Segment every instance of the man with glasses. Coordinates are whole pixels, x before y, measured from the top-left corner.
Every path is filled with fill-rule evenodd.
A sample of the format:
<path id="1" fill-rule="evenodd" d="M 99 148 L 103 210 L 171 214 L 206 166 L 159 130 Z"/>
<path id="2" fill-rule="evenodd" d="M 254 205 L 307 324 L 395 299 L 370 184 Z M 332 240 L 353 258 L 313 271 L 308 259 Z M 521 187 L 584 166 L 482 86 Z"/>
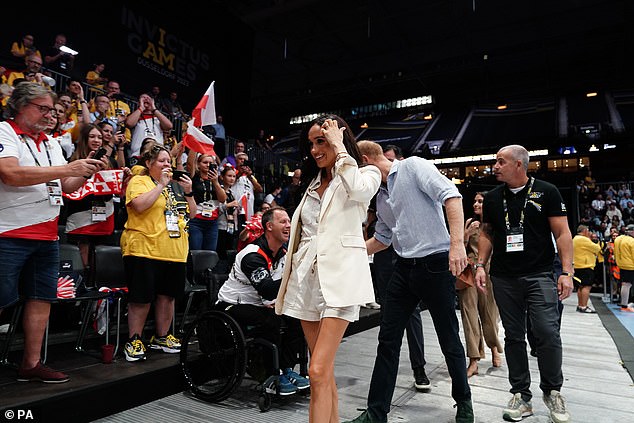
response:
<path id="1" fill-rule="evenodd" d="M 103 162 L 92 159 L 80 159 L 67 164 L 64 158 L 59 143 L 49 141 L 44 132 L 54 111 L 53 94 L 42 86 L 32 83 L 20 83 L 15 89 L 8 103 L 10 120 L 0 123 L 0 232 L 0 254 L 4 267 L 0 275 L 0 310 L 17 303 L 20 297 L 25 298 L 23 317 L 24 343 L 24 355 L 18 371 L 18 381 L 29 381 L 36 380 L 46 383 L 61 383 L 70 380 L 67 375 L 44 366 L 39 359 L 47 321 L 50 313 L 50 300 L 56 299 L 59 262 L 59 251 L 57 227 L 60 208 L 63 203 L 62 192 L 72 193 L 84 184 L 85 180 L 101 169 Z"/>
<path id="2" fill-rule="evenodd" d="M 42 59 L 36 54 L 32 54 L 25 57 L 25 62 L 26 68 L 22 71 L 14 71 L 10 73 L 7 79 L 7 83 L 13 87 L 15 79 L 25 79 L 31 82 L 36 82 L 44 86 L 44 87 L 48 87 L 48 85 L 42 82 L 41 77 Z"/>

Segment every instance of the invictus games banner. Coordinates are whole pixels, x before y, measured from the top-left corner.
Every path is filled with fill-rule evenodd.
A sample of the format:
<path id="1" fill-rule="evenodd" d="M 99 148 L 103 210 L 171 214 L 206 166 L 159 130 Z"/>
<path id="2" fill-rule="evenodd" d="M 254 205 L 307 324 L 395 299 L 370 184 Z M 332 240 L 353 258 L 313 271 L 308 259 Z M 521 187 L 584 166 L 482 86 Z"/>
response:
<path id="1" fill-rule="evenodd" d="M 142 13 L 123 6 L 121 10 L 121 24 L 127 29 L 127 48 L 135 54 L 137 64 L 157 74 L 174 81 L 181 86 L 188 87 L 197 81 L 202 73 L 210 71 L 210 56 L 177 34 L 157 24 Z"/>

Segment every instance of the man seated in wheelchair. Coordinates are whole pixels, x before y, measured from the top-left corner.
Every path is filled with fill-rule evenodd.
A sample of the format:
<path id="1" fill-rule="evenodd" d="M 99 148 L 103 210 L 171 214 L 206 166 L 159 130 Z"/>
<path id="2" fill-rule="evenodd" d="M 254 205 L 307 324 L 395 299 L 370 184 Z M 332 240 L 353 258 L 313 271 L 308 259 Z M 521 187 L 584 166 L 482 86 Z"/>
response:
<path id="1" fill-rule="evenodd" d="M 237 255 L 227 280 L 222 286 L 218 294 L 218 302 L 215 308 L 223 310 L 237 321 L 248 337 L 255 326 L 257 331 L 257 337 L 267 339 L 279 348 L 279 369 L 275 369 L 276 374 L 268 378 L 264 383 L 267 392 L 283 395 L 293 394 L 310 386 L 309 380 L 296 373 L 293 369 L 304 346 L 303 334 L 299 320 L 275 314 L 274 305 L 280 285 L 286 257 L 285 245 L 288 241 L 291 227 L 290 219 L 284 208 L 276 207 L 266 211 L 261 218 L 264 234 L 242 249 Z M 276 392 L 276 381 L 280 390 Z"/>

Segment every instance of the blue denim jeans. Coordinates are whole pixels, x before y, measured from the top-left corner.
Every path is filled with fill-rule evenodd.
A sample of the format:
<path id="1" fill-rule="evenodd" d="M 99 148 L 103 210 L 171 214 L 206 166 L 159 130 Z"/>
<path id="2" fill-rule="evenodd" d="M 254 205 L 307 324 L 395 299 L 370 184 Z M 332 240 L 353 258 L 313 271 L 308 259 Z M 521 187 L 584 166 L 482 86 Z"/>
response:
<path id="1" fill-rule="evenodd" d="M 189 221 L 189 242 L 190 250 L 207 250 L 216 251 L 218 238 L 218 224 L 217 220 L 206 220 L 194 218 Z"/>
<path id="2" fill-rule="evenodd" d="M 428 306 L 452 382 L 452 397 L 457 402 L 471 399 L 471 392 L 467 381 L 465 352 L 459 336 L 459 326 L 455 308 L 455 278 L 449 271 L 448 252 L 441 252 L 423 258 L 409 259 L 398 257 L 393 275 L 387 287 L 385 300 L 382 305 L 379 343 L 368 396 L 368 411 L 374 419 L 380 422 L 386 422 L 397 378 L 400 352 L 404 330 L 409 321 L 414 310 L 421 300 Z"/>
<path id="3" fill-rule="evenodd" d="M 57 297 L 57 282 L 59 270 L 59 246 L 58 241 L 43 241 L 0 237 L 0 256 L 2 260 L 2 269 L 0 273 L 0 309 L 9 306 L 17 302 L 20 296 L 31 299 L 52 300 Z"/>

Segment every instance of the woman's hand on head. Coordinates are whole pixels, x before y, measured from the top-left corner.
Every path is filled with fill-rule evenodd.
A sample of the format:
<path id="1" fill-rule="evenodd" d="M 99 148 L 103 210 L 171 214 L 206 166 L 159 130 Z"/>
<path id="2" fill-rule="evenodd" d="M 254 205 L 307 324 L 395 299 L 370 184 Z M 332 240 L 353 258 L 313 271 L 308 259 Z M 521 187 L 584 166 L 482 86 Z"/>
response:
<path id="1" fill-rule="evenodd" d="M 343 133 L 346 129 L 345 127 L 339 128 L 337 120 L 330 119 L 326 119 L 321 126 L 323 136 L 333 149 L 337 153 L 344 151 L 346 151 L 345 147 L 343 143 Z"/>

